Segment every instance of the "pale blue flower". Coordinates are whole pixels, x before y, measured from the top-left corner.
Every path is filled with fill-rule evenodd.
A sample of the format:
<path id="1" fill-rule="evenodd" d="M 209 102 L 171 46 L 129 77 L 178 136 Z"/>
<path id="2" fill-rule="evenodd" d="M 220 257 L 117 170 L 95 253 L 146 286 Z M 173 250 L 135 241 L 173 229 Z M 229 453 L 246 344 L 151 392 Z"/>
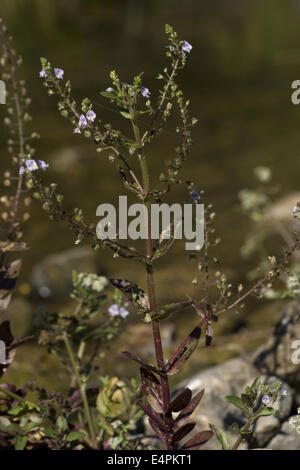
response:
<path id="1" fill-rule="evenodd" d="M 287 396 L 287 394 L 288 394 L 286 389 L 282 389 L 281 391 L 281 395 L 283 396 Z"/>
<path id="2" fill-rule="evenodd" d="M 129 313 L 124 307 L 120 307 L 116 304 L 112 304 L 109 308 L 108 310 L 109 314 L 111 317 L 115 317 L 120 316 L 125 319 L 128 315 Z"/>
<path id="3" fill-rule="evenodd" d="M 115 317 L 119 315 L 119 308 L 117 304 L 114 304 L 110 306 L 108 310 L 109 314 L 111 317 Z"/>
<path id="4" fill-rule="evenodd" d="M 25 165 L 26 163 L 26 167 L 29 171 L 33 171 L 38 170 L 38 166 L 36 161 L 32 159 L 28 159 L 30 160 L 26 160 Z"/>
<path id="5" fill-rule="evenodd" d="M 39 167 L 44 170 L 48 169 L 49 168 L 49 164 L 48 164 L 45 162 L 41 160 L 38 160 Z"/>
<path id="6" fill-rule="evenodd" d="M 182 51 L 189 53 L 190 53 L 192 49 L 192 45 L 186 41 L 183 41 L 182 46 Z"/>
<path id="7" fill-rule="evenodd" d="M 47 73 L 45 69 L 42 69 L 39 74 L 40 77 L 42 78 L 46 78 L 47 77 Z"/>
<path id="8" fill-rule="evenodd" d="M 270 397 L 267 395 L 263 395 L 262 399 L 262 403 L 266 406 L 268 406 L 270 402 Z"/>
<path id="9" fill-rule="evenodd" d="M 56 78 L 59 79 L 63 79 L 64 74 L 64 70 L 63 70 L 59 68 L 55 68 L 54 70 Z"/>
<path id="10" fill-rule="evenodd" d="M 23 175 L 25 173 L 25 169 L 24 166 L 21 166 L 19 170 L 19 175 Z"/>
<path id="11" fill-rule="evenodd" d="M 119 311 L 119 314 L 122 318 L 126 318 L 127 317 L 129 313 L 125 308 L 121 307 Z"/>
<path id="12" fill-rule="evenodd" d="M 94 111 L 90 110 L 86 113 L 86 117 L 88 121 L 93 122 L 94 122 L 95 118 L 96 120 L 96 115 Z"/>
<path id="13" fill-rule="evenodd" d="M 84 128 L 87 126 L 87 121 L 86 117 L 82 114 L 79 119 L 78 126 Z"/>
<path id="14" fill-rule="evenodd" d="M 78 127 L 74 129 L 73 133 L 76 134 L 81 134 L 81 131 L 79 127 Z"/>
<path id="15" fill-rule="evenodd" d="M 113 92 L 113 88 L 111 87 L 109 87 L 105 90 L 110 93 Z"/>
<path id="16" fill-rule="evenodd" d="M 143 97 L 148 98 L 150 98 L 150 92 L 148 88 L 142 86 L 140 90 Z"/>

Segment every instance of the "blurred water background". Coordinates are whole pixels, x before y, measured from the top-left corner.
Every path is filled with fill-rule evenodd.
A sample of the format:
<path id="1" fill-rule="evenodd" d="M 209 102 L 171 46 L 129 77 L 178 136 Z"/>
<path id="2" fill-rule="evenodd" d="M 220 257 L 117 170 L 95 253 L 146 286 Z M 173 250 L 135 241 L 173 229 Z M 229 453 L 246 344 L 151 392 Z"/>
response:
<path id="1" fill-rule="evenodd" d="M 164 65 L 164 23 L 171 23 L 181 36 L 194 46 L 180 81 L 192 103 L 192 112 L 200 121 L 195 131 L 193 153 L 182 174 L 183 178 L 197 180 L 217 209 L 216 227 L 223 241 L 217 253 L 226 272 L 236 281 L 253 263 L 242 259 L 238 248 L 249 229 L 248 220 L 237 211 L 239 190 L 255 184 L 253 169 L 260 164 L 271 167 L 276 183 L 280 184 L 283 194 L 299 189 L 300 141 L 300 108 L 291 104 L 291 81 L 300 78 L 300 36 L 299 32 L 300 4 L 297 0 L 226 0 L 183 0 L 0 0 L 0 14 L 14 38 L 16 49 L 24 58 L 23 72 L 32 100 L 32 128 L 40 134 L 37 155 L 50 164 L 49 177 L 58 181 L 64 192 L 67 206 L 82 207 L 90 219 L 95 220 L 96 207 L 102 202 L 116 203 L 118 193 L 125 194 L 114 167 L 84 139 L 73 135 L 73 129 L 57 112 L 55 99 L 48 97 L 38 76 L 40 68 L 39 59 L 41 55 L 65 70 L 65 76 L 71 79 L 75 96 L 79 99 L 88 96 L 94 104 L 98 116 L 124 129 L 124 123 L 99 93 L 109 85 L 108 73 L 115 68 L 124 82 L 129 82 L 134 75 L 144 70 L 144 83 L 155 97 L 159 83 L 155 78 Z M 68 229 L 61 224 L 52 224 L 38 205 L 34 204 L 31 222 L 26 225 L 24 237 L 32 249 L 23 256 L 24 263 L 19 287 L 27 284 L 34 266 L 47 256 L 70 248 L 73 239 Z M 176 244 L 169 256 L 160 262 L 157 277 L 159 302 L 181 299 L 193 290 L 191 282 L 196 271 L 184 252 L 182 245 Z M 230 314 L 222 329 L 222 335 L 235 335 L 245 325 L 259 333 L 248 340 L 250 348 L 263 340 L 269 333 L 264 328 L 274 324 L 279 307 L 261 307 L 251 299 L 241 319 Z M 19 334 L 30 332 L 32 319 L 47 303 L 47 299 L 40 298 L 25 289 L 19 291 L 18 304 L 13 307 L 14 327 Z M 97 258 L 97 271 L 102 274 L 140 280 L 144 284 L 142 268 L 122 260 L 114 261 L 109 251 L 101 251 Z M 176 136 L 170 132 L 154 143 L 149 159 L 154 181 L 158 177 L 163 161 L 171 156 Z M 37 352 L 37 359 L 32 369 L 22 364 L 23 373 L 15 368 L 10 374 L 30 378 L 42 365 Z M 203 367 L 219 361 L 219 352 L 210 359 L 199 355 L 193 367 Z M 8 167 L 3 126 L 1 132 L 1 172 Z M 192 323 L 192 318 L 176 318 L 180 338 Z M 224 348 L 222 359 L 244 351 L 241 346 Z M 183 185 L 176 189 L 170 200 L 185 200 L 187 196 Z M 51 309 L 65 304 L 62 298 L 51 299 Z M 50 369 L 43 364 L 45 378 Z M 110 367 L 119 373 L 117 363 Z M 245 340 L 233 339 L 239 344 Z M 27 321 L 23 315 L 25 309 Z"/>

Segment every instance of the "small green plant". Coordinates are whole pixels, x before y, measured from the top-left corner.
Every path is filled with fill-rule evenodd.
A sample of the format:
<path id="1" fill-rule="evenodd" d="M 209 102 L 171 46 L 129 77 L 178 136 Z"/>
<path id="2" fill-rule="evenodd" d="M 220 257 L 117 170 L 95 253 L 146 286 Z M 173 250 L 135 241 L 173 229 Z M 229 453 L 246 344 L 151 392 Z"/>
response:
<path id="1" fill-rule="evenodd" d="M 230 395 L 225 397 L 225 400 L 241 410 L 245 420 L 245 424 L 242 426 L 235 422 L 231 424 L 229 431 L 234 434 L 238 435 L 237 440 L 231 448 L 226 433 L 218 427 L 211 425 L 211 428 L 214 432 L 221 445 L 223 450 L 237 450 L 243 441 L 249 441 L 253 436 L 253 427 L 255 423 L 259 418 L 272 415 L 280 417 L 280 413 L 278 409 L 274 408 L 274 404 L 282 396 L 286 396 L 287 392 L 286 390 L 282 388 L 282 384 L 278 382 L 273 383 L 272 385 L 262 384 L 260 378 L 256 378 L 251 386 L 246 387 L 245 391 L 239 396 Z"/>

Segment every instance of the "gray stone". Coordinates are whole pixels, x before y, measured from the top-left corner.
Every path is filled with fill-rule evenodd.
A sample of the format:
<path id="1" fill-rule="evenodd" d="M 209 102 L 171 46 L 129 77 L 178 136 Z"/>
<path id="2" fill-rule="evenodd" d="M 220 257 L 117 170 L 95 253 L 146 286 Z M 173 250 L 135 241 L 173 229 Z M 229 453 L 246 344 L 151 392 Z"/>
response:
<path id="1" fill-rule="evenodd" d="M 245 356 L 228 361 L 221 365 L 202 372 L 196 375 L 187 381 L 180 384 L 181 387 L 187 386 L 195 393 L 204 388 L 205 392 L 200 404 L 191 418 L 197 422 L 197 430 L 207 429 L 210 423 L 225 429 L 235 421 L 240 425 L 244 424 L 243 414 L 240 410 L 224 400 L 225 395 L 239 395 L 246 386 L 251 384 L 256 376 L 256 371 L 249 361 L 249 357 Z M 209 442 L 205 444 L 205 449 L 215 450 L 220 449 L 220 444 L 214 436 Z M 238 437 L 228 432 L 227 435 L 232 446 Z M 243 443 L 238 449 L 244 449 L 248 446 Z"/>
<path id="2" fill-rule="evenodd" d="M 300 340 L 300 299 L 298 298 L 289 304 L 284 313 L 280 321 L 276 324 L 274 333 L 266 345 L 259 348 L 254 359 L 254 363 L 260 373 L 267 375 L 274 375 L 288 383 L 296 390 L 300 388 L 300 365 L 292 362 L 292 355 L 294 351 L 292 347 L 294 340 Z"/>
<path id="3" fill-rule="evenodd" d="M 274 450 L 300 450 L 300 436 L 289 424 L 286 420 L 282 425 L 278 433 L 271 440 L 266 448 Z"/>
<path id="4" fill-rule="evenodd" d="M 248 384 L 250 386 L 258 374 L 251 362 L 251 356 L 246 355 L 226 362 L 223 364 L 200 373 L 179 385 L 182 387 L 187 386 L 195 393 L 204 388 L 205 392 L 199 407 L 191 418 L 196 420 L 199 430 L 206 429 L 210 423 L 214 424 L 225 430 L 233 423 L 237 422 L 240 426 L 245 423 L 242 411 L 232 405 L 223 399 L 227 395 L 240 395 Z M 256 437 L 251 443 L 251 447 L 262 447 L 268 442 L 280 427 L 281 421 L 289 416 L 291 410 L 293 399 L 293 391 L 286 383 L 282 384 L 287 391 L 287 396 L 283 397 L 274 404 L 274 408 L 279 409 L 281 414 L 280 419 L 273 416 L 260 418 L 257 422 L 255 430 Z M 216 450 L 220 448 L 220 445 L 216 438 L 212 438 L 205 446 L 206 449 Z M 278 377 L 261 377 L 262 383 L 271 384 L 279 381 Z M 231 447 L 237 439 L 237 436 L 227 431 L 227 434 Z M 248 444 L 242 443 L 239 449 L 246 449 Z"/>

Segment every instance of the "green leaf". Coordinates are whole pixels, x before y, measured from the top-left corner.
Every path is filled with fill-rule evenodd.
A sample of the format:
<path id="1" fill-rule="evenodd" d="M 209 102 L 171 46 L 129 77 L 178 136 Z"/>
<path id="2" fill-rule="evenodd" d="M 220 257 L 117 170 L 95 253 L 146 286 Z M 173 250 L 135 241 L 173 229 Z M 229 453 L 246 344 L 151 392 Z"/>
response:
<path id="1" fill-rule="evenodd" d="M 261 417 L 264 416 L 268 416 L 273 415 L 279 417 L 280 417 L 280 412 L 277 410 L 271 407 L 263 407 L 256 415 L 255 413 L 255 418 Z"/>
<path id="2" fill-rule="evenodd" d="M 53 428 L 46 426 L 44 426 L 43 429 L 44 435 L 45 433 L 46 437 L 48 437 L 52 439 L 56 439 L 58 436 L 58 435 L 57 431 Z"/>
<path id="3" fill-rule="evenodd" d="M 56 425 L 59 431 L 66 431 L 68 428 L 68 423 L 65 417 L 61 415 L 57 417 Z"/>
<path id="4" fill-rule="evenodd" d="M 249 396 L 247 393 L 246 394 L 242 394 L 241 397 L 242 400 L 245 405 L 250 408 L 253 406 L 255 399 L 254 401 L 254 397 Z"/>
<path id="5" fill-rule="evenodd" d="M 218 440 L 221 444 L 223 450 L 230 450 L 230 447 L 226 433 L 220 428 L 215 425 L 211 424 L 209 424 L 210 427 L 214 433 Z"/>
<path id="6" fill-rule="evenodd" d="M 125 111 L 120 111 L 120 113 L 123 117 L 127 119 L 131 119 L 131 117 L 130 113 L 129 113 Z"/>
<path id="7" fill-rule="evenodd" d="M 258 391 L 261 381 L 259 377 L 257 377 L 254 381 L 251 386 L 251 390 L 256 394 Z"/>
<path id="8" fill-rule="evenodd" d="M 101 92 L 100 91 L 100 95 L 106 98 L 109 98 L 110 99 L 115 97 L 114 93 L 105 91 Z"/>
<path id="9" fill-rule="evenodd" d="M 228 430 L 232 433 L 235 434 L 240 434 L 240 429 L 238 423 L 234 422 L 229 426 Z"/>
<path id="10" fill-rule="evenodd" d="M 81 432 L 77 431 L 72 431 L 67 437 L 67 441 L 70 442 L 77 440 L 81 440 L 85 438 L 85 434 Z"/>
<path id="11" fill-rule="evenodd" d="M 17 435 L 15 438 L 15 442 L 14 446 L 15 450 L 24 450 L 25 446 L 26 448 L 27 441 L 27 437 L 25 436 Z"/>
<path id="12" fill-rule="evenodd" d="M 228 402 L 241 409 L 245 412 L 248 413 L 248 410 L 246 406 L 243 402 L 240 397 L 235 396 L 231 395 L 229 395 L 224 398 L 224 399 Z"/>

